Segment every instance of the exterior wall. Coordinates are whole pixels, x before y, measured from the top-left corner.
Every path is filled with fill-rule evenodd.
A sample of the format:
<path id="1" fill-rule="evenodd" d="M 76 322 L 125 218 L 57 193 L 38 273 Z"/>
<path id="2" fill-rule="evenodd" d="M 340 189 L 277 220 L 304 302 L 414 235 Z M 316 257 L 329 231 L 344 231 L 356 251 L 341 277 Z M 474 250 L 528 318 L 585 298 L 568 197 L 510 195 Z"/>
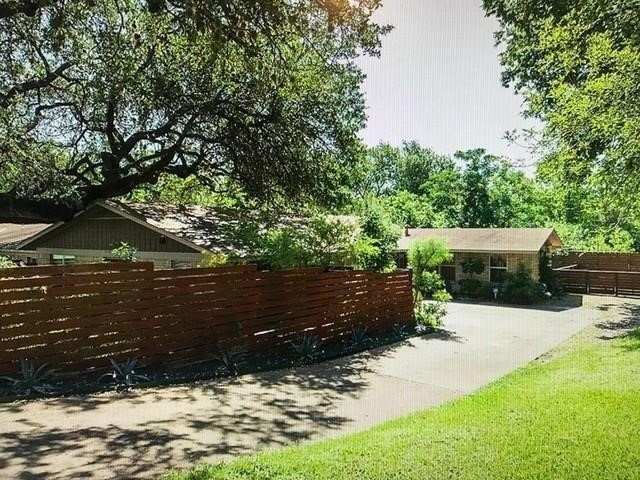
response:
<path id="1" fill-rule="evenodd" d="M 462 279 L 468 278 L 468 275 L 463 272 L 461 263 L 468 258 L 480 258 L 484 262 L 485 270 L 479 275 L 474 275 L 474 278 L 484 282 L 490 282 L 491 276 L 490 262 L 492 254 L 488 253 L 457 252 L 453 252 L 454 258 L 452 262 L 455 266 L 455 272 L 456 280 L 452 287 L 455 292 L 459 291 L 459 286 L 458 282 Z M 527 254 L 501 254 L 507 258 L 507 271 L 511 273 L 516 271 L 520 263 L 524 264 L 531 270 L 533 279 L 539 281 L 539 254 L 535 253 L 529 253 Z"/>
<path id="2" fill-rule="evenodd" d="M 21 261 L 26 265 L 31 264 L 36 261 L 38 257 L 37 252 L 33 251 L 9 250 L 0 250 L 0 256 L 6 257 L 16 262 Z"/>
<path id="3" fill-rule="evenodd" d="M 165 269 L 174 268 L 178 261 L 181 267 L 197 267 L 201 262 L 203 257 L 201 253 L 161 252 L 150 252 L 138 251 L 135 258 L 140 261 L 149 261 L 154 263 L 155 269 Z M 39 248 L 36 250 L 38 262 L 38 265 L 47 265 L 51 263 L 51 256 L 54 254 L 75 256 L 75 263 L 94 263 L 101 262 L 106 258 L 112 257 L 111 250 L 105 250 L 71 249 L 49 248 Z"/>
<path id="4" fill-rule="evenodd" d="M 522 263 L 524 264 L 531 270 L 533 279 L 538 281 L 540 277 L 539 268 L 539 260 L 540 258 L 539 253 L 534 253 L 532 254 L 509 254 L 507 257 L 507 270 L 510 272 L 515 272 L 519 264 Z"/>
<path id="5" fill-rule="evenodd" d="M 123 242 L 127 242 L 139 251 L 148 252 L 195 253 L 194 249 L 143 226 L 106 209 L 97 206 L 85 213 L 80 215 L 68 224 L 57 229 L 30 244 L 27 248 L 36 249 L 44 248 L 49 249 L 88 250 L 99 250 L 110 251 L 114 245 Z"/>

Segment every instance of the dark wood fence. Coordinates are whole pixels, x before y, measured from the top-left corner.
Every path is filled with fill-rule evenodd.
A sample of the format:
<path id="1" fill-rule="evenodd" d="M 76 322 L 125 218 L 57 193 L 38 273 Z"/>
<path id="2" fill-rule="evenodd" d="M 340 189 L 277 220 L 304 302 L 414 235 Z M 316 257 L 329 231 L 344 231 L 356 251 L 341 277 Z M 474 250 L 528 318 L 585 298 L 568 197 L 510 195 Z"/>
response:
<path id="1" fill-rule="evenodd" d="M 326 343 L 338 342 L 355 326 L 364 325 L 371 334 L 412 320 L 411 272 L 405 271 L 383 274 L 366 271 L 325 272 L 319 269 L 311 269 L 259 272 L 255 266 L 157 271 L 148 263 L 116 263 L 61 267 L 28 267 L 0 271 L 0 374 L 14 374 L 20 359 L 29 358 L 37 364 L 47 363 L 63 372 L 97 373 L 108 367 L 108 358 L 113 357 L 119 360 L 136 357 L 149 367 L 183 365 L 206 360 L 220 351 L 236 349 L 252 352 L 276 352 L 291 348 L 291 341 L 303 334 L 315 335 Z"/>
<path id="2" fill-rule="evenodd" d="M 636 253 L 602 253 L 580 252 L 572 252 L 567 255 L 562 255 L 554 256 L 552 261 L 554 269 L 569 266 L 574 266 L 579 269 L 588 270 L 613 271 L 640 271 L 640 254 Z"/>
<path id="3" fill-rule="evenodd" d="M 571 293 L 594 294 L 608 295 L 630 297 L 640 297 L 640 272 L 610 271 L 587 270 L 581 269 L 558 269 L 556 271 L 565 291 Z"/>

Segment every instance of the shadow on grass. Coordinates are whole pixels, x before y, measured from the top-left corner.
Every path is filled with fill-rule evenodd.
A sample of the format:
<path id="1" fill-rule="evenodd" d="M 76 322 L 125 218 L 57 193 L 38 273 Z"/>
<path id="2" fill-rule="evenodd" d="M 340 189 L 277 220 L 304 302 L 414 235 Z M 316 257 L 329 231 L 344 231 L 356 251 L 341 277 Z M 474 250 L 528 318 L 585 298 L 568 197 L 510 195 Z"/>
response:
<path id="1" fill-rule="evenodd" d="M 613 319 L 595 324 L 603 333 L 598 339 L 607 341 L 622 338 L 627 338 L 631 339 L 631 343 L 623 347 L 628 350 L 635 350 L 640 349 L 640 304 L 624 303 L 622 304 L 605 304 L 598 307 L 600 310 L 605 311 L 613 310 L 617 312 Z"/>

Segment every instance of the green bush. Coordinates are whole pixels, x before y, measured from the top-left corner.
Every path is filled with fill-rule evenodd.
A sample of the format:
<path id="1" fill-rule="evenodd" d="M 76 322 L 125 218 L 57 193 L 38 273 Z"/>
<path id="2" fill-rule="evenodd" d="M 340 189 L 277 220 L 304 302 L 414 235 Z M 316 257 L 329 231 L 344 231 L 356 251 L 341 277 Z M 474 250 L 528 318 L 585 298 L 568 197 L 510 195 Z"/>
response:
<path id="1" fill-rule="evenodd" d="M 531 271 L 522 262 L 514 273 L 507 273 L 502 288 L 502 296 L 505 301 L 509 303 L 528 305 L 540 300 L 542 296 L 542 289 L 539 283 L 535 282 L 531 275 Z"/>
<path id="2" fill-rule="evenodd" d="M 487 300 L 493 300 L 494 298 L 493 290 L 493 286 L 490 282 L 484 281 L 485 282 L 481 282 L 481 284 L 478 290 L 478 296 L 480 299 Z"/>
<path id="3" fill-rule="evenodd" d="M 16 266 L 15 265 L 8 257 L 4 256 L 0 256 L 0 269 L 12 268 Z"/>
<path id="4" fill-rule="evenodd" d="M 395 262 L 394 253 L 400 233 L 400 229 L 392 221 L 388 214 L 378 203 L 370 202 L 365 208 L 361 215 L 360 224 L 361 235 L 366 239 L 375 250 L 371 249 L 367 255 L 362 255 L 361 258 L 365 262 L 360 267 L 381 271 L 391 270 L 395 268 Z"/>
<path id="5" fill-rule="evenodd" d="M 416 308 L 415 313 L 416 324 L 420 327 L 434 329 L 442 326 L 443 320 L 447 313 L 447 303 L 451 301 L 451 295 L 443 289 L 433 294 L 433 300 L 429 302 L 423 302 Z"/>
<path id="6" fill-rule="evenodd" d="M 469 278 L 465 279 L 462 279 L 458 282 L 460 286 L 460 291 L 461 295 L 469 297 L 476 298 L 479 296 L 480 288 L 482 287 L 482 283 L 484 283 L 479 280 L 474 278 Z"/>
<path id="7" fill-rule="evenodd" d="M 540 278 L 540 282 L 544 284 L 548 292 L 555 296 L 562 295 L 563 293 L 562 285 L 558 276 L 551 266 L 551 260 L 548 253 L 544 252 L 540 257 L 539 266 Z"/>
<path id="8" fill-rule="evenodd" d="M 478 275 L 482 274 L 485 270 L 485 265 L 482 259 L 477 257 L 469 257 L 461 262 L 462 272 L 470 276 L 468 277 L 473 279 L 473 275 Z"/>
<path id="9" fill-rule="evenodd" d="M 112 255 L 119 260 L 124 261 L 131 262 L 136 261 L 137 249 L 131 245 L 125 242 L 118 242 L 111 251 Z"/>
<path id="10" fill-rule="evenodd" d="M 433 271 L 424 271 L 420 274 L 414 274 L 413 278 L 414 288 L 418 289 L 424 297 L 430 296 L 435 292 L 445 289 L 445 282 L 437 272 Z"/>

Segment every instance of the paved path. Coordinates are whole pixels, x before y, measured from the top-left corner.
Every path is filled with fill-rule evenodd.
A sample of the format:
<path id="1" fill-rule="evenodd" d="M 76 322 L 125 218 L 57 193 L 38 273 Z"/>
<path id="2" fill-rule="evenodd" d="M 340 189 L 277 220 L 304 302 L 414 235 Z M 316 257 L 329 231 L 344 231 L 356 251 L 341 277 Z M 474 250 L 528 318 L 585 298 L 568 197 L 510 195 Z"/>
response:
<path id="1" fill-rule="evenodd" d="M 232 380 L 141 391 L 125 396 L 103 395 L 0 405 L 0 478 L 31 479 L 70 479 L 151 478 L 171 468 L 190 466 L 202 462 L 213 462 L 262 449 L 274 448 L 294 442 L 339 436 L 426 407 L 437 405 L 470 392 L 539 356 L 595 320 L 602 312 L 592 308 L 570 308 L 563 311 L 552 311 L 452 303 L 446 323 L 447 333 L 418 338 L 361 355 L 300 369 L 245 376 Z"/>

